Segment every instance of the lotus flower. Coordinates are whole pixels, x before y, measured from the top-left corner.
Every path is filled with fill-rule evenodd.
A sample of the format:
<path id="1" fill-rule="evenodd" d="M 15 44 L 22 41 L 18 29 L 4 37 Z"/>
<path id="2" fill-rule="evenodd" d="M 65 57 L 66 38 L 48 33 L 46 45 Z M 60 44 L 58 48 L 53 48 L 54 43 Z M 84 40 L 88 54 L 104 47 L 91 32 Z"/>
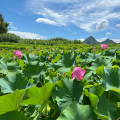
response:
<path id="1" fill-rule="evenodd" d="M 94 46 L 93 49 L 96 49 Z"/>
<path id="2" fill-rule="evenodd" d="M 78 52 L 80 49 L 77 49 Z"/>
<path id="3" fill-rule="evenodd" d="M 80 67 L 76 67 L 71 74 L 71 76 L 73 79 L 72 80 L 76 79 L 75 78 L 79 81 L 82 79 L 84 79 L 83 75 L 85 74 L 85 70 L 82 71 Z"/>
<path id="4" fill-rule="evenodd" d="M 63 51 L 61 51 L 61 54 L 63 54 Z"/>
<path id="5" fill-rule="evenodd" d="M 93 50 L 93 52 L 96 52 L 98 50 Z"/>
<path id="6" fill-rule="evenodd" d="M 107 46 L 109 45 L 105 44 L 101 44 L 101 46 L 102 48 L 100 49 L 105 49 L 103 50 L 107 49 Z"/>
<path id="7" fill-rule="evenodd" d="M 13 60 L 17 59 L 16 58 L 16 56 L 14 56 Z"/>
<path id="8" fill-rule="evenodd" d="M 61 76 L 60 72 L 58 75 L 59 76 Z"/>
<path id="9" fill-rule="evenodd" d="M 15 50 L 14 52 L 14 56 L 15 54 L 20 60 L 21 58 L 21 53 L 22 55 L 21 51 L 19 51 Z"/>
<path id="10" fill-rule="evenodd" d="M 53 51 L 53 48 L 51 48 L 51 51 Z"/>
<path id="11" fill-rule="evenodd" d="M 52 60 L 50 59 L 52 58 L 48 57 L 49 60 Z"/>
<path id="12" fill-rule="evenodd" d="M 40 51 L 38 48 L 37 51 Z"/>

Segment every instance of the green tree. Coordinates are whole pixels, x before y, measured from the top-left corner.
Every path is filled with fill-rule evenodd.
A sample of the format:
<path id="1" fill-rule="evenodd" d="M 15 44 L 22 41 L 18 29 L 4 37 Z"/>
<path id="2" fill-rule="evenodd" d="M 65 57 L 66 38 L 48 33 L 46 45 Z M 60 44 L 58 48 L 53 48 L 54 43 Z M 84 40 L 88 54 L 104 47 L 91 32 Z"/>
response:
<path id="1" fill-rule="evenodd" d="M 8 26 L 10 24 L 4 21 L 4 16 L 3 18 L 2 13 L 0 13 L 0 35 L 2 33 L 6 33 L 8 30 Z"/>

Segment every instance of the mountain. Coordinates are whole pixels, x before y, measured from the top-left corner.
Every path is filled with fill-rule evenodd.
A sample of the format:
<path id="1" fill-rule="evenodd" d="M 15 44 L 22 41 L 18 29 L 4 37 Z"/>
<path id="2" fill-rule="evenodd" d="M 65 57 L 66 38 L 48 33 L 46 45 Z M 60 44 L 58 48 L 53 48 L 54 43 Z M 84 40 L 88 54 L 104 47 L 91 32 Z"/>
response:
<path id="1" fill-rule="evenodd" d="M 109 39 L 108 37 L 106 40 L 101 42 L 103 44 L 112 43 L 116 43 L 114 41 Z"/>
<path id="2" fill-rule="evenodd" d="M 83 43 L 90 44 L 98 44 L 98 41 L 92 36 L 90 36 L 84 40 Z"/>
<path id="3" fill-rule="evenodd" d="M 111 41 L 108 37 L 105 41 L 99 42 L 92 36 L 90 36 L 84 40 L 83 43 L 90 44 L 102 44 L 115 43 L 112 39 Z"/>

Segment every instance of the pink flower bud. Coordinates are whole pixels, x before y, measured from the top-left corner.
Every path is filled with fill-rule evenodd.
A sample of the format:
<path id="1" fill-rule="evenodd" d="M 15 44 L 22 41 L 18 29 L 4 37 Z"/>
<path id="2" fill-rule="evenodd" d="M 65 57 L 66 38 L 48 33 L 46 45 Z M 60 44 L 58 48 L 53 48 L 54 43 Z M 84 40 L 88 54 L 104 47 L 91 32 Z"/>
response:
<path id="1" fill-rule="evenodd" d="M 51 48 L 51 51 L 53 51 L 53 48 Z"/>
<path id="2" fill-rule="evenodd" d="M 48 57 L 49 60 L 52 60 L 50 59 L 52 58 Z"/>

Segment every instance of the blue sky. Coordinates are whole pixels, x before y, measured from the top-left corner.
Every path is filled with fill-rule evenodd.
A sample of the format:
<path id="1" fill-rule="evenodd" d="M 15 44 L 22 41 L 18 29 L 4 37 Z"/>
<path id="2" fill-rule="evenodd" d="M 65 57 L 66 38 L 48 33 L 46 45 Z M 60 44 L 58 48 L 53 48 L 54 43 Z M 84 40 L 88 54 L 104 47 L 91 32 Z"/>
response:
<path id="1" fill-rule="evenodd" d="M 9 28 L 10 28 L 9 33 L 13 33 L 20 36 L 21 38 L 40 39 L 47 39 L 55 37 L 61 37 L 66 38 L 71 40 L 78 39 L 84 40 L 86 38 L 92 35 L 94 37 L 99 41 L 103 41 L 107 38 L 109 38 L 115 41 L 116 42 L 120 42 L 120 1 L 118 0 L 65 0 L 0 0 L 0 13 L 2 13 L 4 17 L 5 21 L 6 21 L 10 23 Z"/>

